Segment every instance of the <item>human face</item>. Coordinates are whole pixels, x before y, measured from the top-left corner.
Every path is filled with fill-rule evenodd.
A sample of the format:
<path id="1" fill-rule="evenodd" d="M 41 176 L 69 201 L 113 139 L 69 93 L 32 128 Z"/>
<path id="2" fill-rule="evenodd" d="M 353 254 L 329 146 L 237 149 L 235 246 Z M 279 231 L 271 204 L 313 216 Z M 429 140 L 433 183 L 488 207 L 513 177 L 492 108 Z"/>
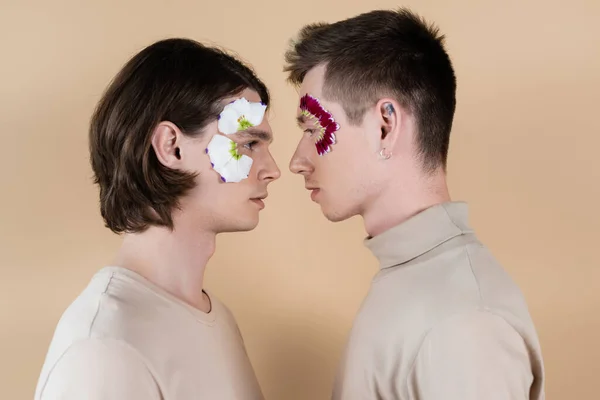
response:
<path id="1" fill-rule="evenodd" d="M 318 101 L 321 107 L 332 116 L 339 127 L 335 132 L 335 143 L 330 146 L 330 151 L 322 155 L 318 154 L 316 143 L 320 138 L 320 126 L 315 118 L 309 118 L 299 106 L 297 114 L 298 123 L 303 133 L 290 163 L 291 172 L 304 176 L 306 189 L 310 191 L 312 200 L 319 204 L 324 215 L 331 221 L 341 221 L 363 212 L 370 202 L 379 183 L 377 176 L 377 158 L 379 139 L 374 133 L 378 128 L 367 113 L 360 125 L 351 125 L 341 104 L 323 99 L 323 89 L 325 66 L 320 66 L 308 71 L 299 91 L 301 97 L 307 94 Z"/>
<path id="2" fill-rule="evenodd" d="M 267 188 L 269 184 L 280 177 L 280 171 L 269 150 L 273 135 L 266 114 L 260 124 L 227 136 L 237 144 L 237 150 L 240 155 L 251 157 L 252 165 L 247 178 L 243 179 L 239 182 L 224 182 L 211 164 L 211 160 L 206 151 L 213 137 L 221 134 L 218 130 L 218 121 L 214 121 L 207 126 L 204 133 L 197 138 L 183 137 L 182 151 L 187 152 L 181 161 L 186 161 L 185 170 L 197 172 L 196 185 L 181 201 L 181 218 L 216 233 L 253 230 L 259 222 L 259 211 L 265 207 L 264 200 L 268 194 Z M 223 100 L 224 105 L 243 97 L 250 102 L 260 103 L 260 97 L 255 91 L 246 89 L 240 95 Z"/>

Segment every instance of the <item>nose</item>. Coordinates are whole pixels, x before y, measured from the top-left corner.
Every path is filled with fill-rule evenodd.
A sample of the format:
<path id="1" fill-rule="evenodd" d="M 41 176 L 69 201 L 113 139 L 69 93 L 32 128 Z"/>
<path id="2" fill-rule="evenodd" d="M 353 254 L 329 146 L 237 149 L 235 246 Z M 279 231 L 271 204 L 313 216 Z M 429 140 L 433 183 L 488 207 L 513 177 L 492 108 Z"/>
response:
<path id="1" fill-rule="evenodd" d="M 267 163 L 266 162 L 265 167 L 261 172 L 260 180 L 265 180 L 271 182 L 280 178 L 281 172 L 270 152 L 269 151 L 269 155 Z"/>
<path id="2" fill-rule="evenodd" d="M 290 161 L 289 168 L 292 173 L 306 176 L 312 174 L 314 167 L 310 159 L 307 155 L 307 150 L 301 141 L 298 146 L 295 152 Z"/>

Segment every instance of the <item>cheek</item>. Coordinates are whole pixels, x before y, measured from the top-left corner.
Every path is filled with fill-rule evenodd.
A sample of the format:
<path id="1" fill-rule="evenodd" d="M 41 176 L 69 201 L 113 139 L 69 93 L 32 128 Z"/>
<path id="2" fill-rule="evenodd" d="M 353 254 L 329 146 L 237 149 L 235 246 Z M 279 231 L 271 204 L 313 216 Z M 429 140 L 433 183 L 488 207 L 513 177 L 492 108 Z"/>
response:
<path id="1" fill-rule="evenodd" d="M 336 153 L 332 152 L 321 157 L 315 153 L 314 158 L 314 163 L 316 175 L 316 180 L 331 196 L 340 196 L 344 197 L 352 185 L 352 175 L 353 171 L 347 157 L 341 152 Z"/>
<path id="2" fill-rule="evenodd" d="M 224 183 L 216 181 L 217 178 L 206 181 L 203 186 L 199 185 L 196 189 L 193 200 L 196 208 L 204 215 L 222 215 L 235 214 L 239 208 L 241 203 L 246 199 L 245 192 L 242 182 L 238 183 Z"/>
<path id="3" fill-rule="evenodd" d="M 245 179 L 238 183 L 243 184 L 248 183 L 252 181 L 256 181 L 257 177 L 258 174 L 265 162 L 264 157 L 263 157 L 258 154 L 249 154 L 249 157 L 253 160 L 251 168 L 249 174 L 248 178 Z"/>
<path id="4" fill-rule="evenodd" d="M 320 158 L 319 168 L 321 169 L 325 178 L 334 190 L 343 196 L 348 197 L 355 197 L 356 191 L 363 191 L 365 187 L 369 185 L 369 181 L 373 176 L 368 149 L 355 149 L 347 148 L 343 151 L 333 152 Z"/>
<path id="5" fill-rule="evenodd" d="M 318 156 L 318 158 L 323 160 L 323 164 L 328 164 L 327 167 L 334 170 L 339 171 L 339 173 L 345 173 L 352 174 L 362 167 L 365 159 L 365 149 L 361 142 L 360 144 L 355 140 L 349 139 L 338 143 L 335 145 L 330 153 L 323 156 Z"/>
<path id="6" fill-rule="evenodd" d="M 199 145 L 187 150 L 182 158 L 183 166 L 185 170 L 203 175 L 211 175 L 208 173 L 212 170 L 209 156 L 205 153 L 205 146 Z"/>

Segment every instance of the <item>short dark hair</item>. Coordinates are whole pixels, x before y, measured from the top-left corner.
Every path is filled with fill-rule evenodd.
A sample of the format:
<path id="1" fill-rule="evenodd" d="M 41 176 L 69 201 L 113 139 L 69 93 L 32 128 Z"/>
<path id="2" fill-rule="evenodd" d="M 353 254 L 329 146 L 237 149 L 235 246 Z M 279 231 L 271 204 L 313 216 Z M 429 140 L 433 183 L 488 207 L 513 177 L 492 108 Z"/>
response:
<path id="1" fill-rule="evenodd" d="M 264 104 L 269 105 L 269 94 L 265 85 L 248 66 L 222 50 L 204 45 L 192 40 L 180 38 L 174 38 L 159 41 L 145 48 L 128 61 L 116 76 L 102 97 L 92 117 L 89 132 L 89 151 L 95 182 L 100 188 L 100 210 L 106 226 L 116 233 L 145 231 L 151 225 L 173 228 L 172 211 L 178 206 L 180 198 L 195 186 L 195 174 L 169 169 L 159 162 L 151 144 L 153 130 L 161 121 L 171 121 L 186 135 L 195 136 L 200 135 L 207 124 L 216 119 L 221 111 L 220 101 L 249 88 L 256 91 Z"/>
<path id="2" fill-rule="evenodd" d="M 444 48 L 444 37 L 435 26 L 431 25 L 406 8 L 402 8 L 397 11 L 377 10 L 331 24 L 325 23 L 310 24 L 304 27 L 285 55 L 286 65 L 283 70 L 289 73 L 288 81 L 299 86 L 309 71 L 316 66 L 325 65 L 326 69 L 323 97 L 341 103 L 351 123 L 356 125 L 361 123 L 366 109 L 386 95 L 396 99 L 414 115 L 419 131 L 418 144 L 425 170 L 431 171 L 441 166 L 446 167 L 449 139 L 455 108 L 456 79 L 450 59 Z"/>

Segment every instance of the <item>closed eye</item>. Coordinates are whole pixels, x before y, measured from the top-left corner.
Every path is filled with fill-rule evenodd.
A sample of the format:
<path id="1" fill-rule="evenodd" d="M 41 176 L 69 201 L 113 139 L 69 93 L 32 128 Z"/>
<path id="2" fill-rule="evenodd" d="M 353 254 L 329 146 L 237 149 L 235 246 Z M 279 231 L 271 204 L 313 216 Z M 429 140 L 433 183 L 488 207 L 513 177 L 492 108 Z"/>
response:
<path id="1" fill-rule="evenodd" d="M 308 135 L 312 137 L 317 131 L 314 129 L 308 129 L 310 128 L 306 129 L 305 128 L 304 133 L 310 134 Z"/>

